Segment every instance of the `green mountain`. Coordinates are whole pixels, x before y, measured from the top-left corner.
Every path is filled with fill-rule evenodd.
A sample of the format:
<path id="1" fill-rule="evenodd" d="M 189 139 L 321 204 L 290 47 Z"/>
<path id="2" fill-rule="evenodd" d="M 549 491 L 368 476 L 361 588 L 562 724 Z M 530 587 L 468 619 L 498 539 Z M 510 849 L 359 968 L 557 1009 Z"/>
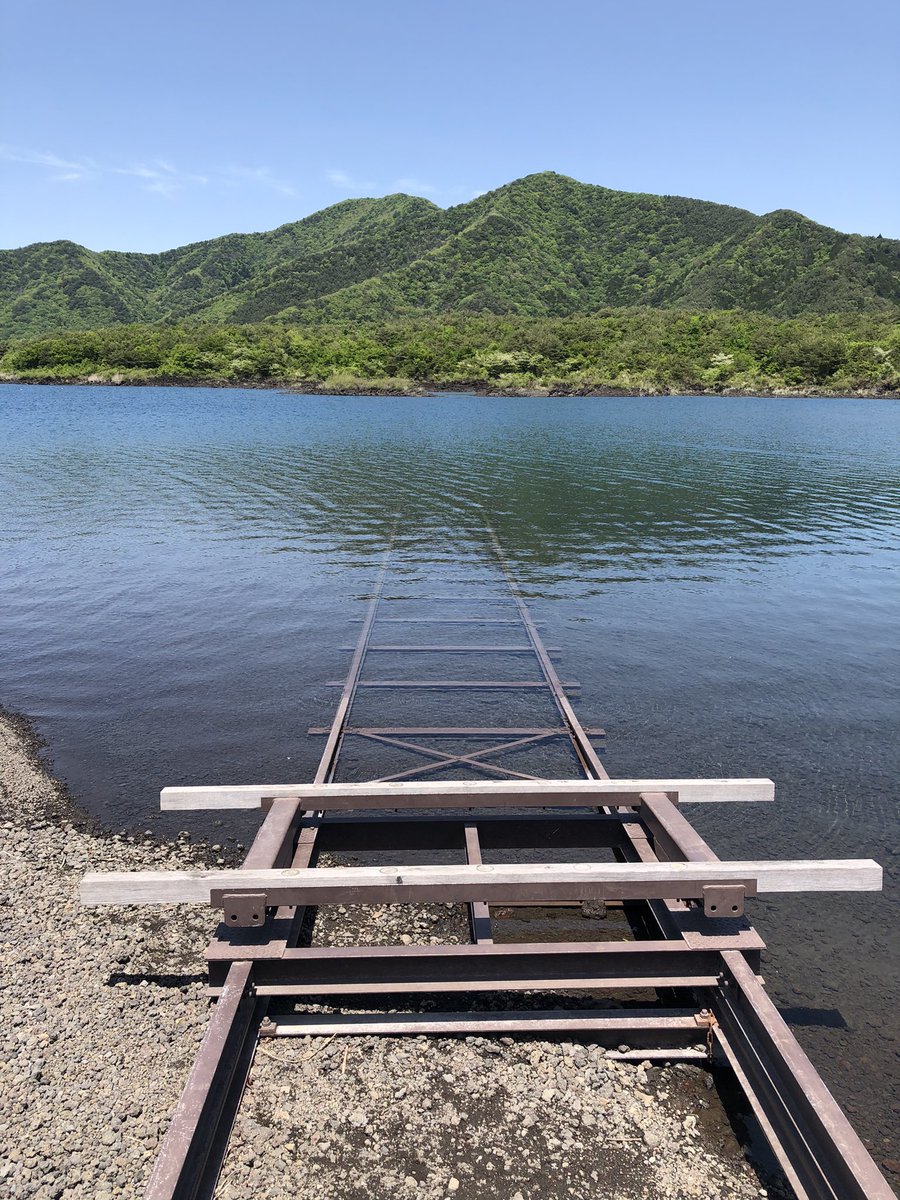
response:
<path id="1" fill-rule="evenodd" d="M 456 312 L 534 316 L 584 315 L 606 308 L 746 309 L 783 317 L 824 312 L 892 312 L 900 305 L 900 241 L 836 232 L 787 210 L 759 217 L 742 209 L 691 199 L 619 192 L 547 172 L 519 180 L 445 211 L 426 200 L 405 195 L 349 200 L 267 233 L 230 235 L 157 254 L 94 252 L 65 240 L 0 252 L 0 333 L 8 336 L 57 329 L 86 329 L 121 323 L 195 320 L 221 322 L 366 320 Z"/>

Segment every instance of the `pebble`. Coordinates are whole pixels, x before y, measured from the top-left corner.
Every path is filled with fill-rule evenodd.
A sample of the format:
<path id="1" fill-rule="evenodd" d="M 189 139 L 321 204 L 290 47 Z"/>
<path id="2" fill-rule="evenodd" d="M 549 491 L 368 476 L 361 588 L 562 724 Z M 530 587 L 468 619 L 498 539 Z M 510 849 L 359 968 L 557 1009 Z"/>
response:
<path id="1" fill-rule="evenodd" d="M 202 982 L 204 945 L 216 922 L 209 910 L 81 909 L 77 889 L 84 870 L 193 868 L 210 863 L 209 847 L 171 847 L 146 838 L 96 834 L 37 760 L 21 722 L 0 711 L 0 903 L 4 903 L 0 943 L 4 1014 L 0 1027 L 0 1194 L 18 1200 L 117 1200 L 141 1196 L 160 1135 L 166 1127 L 207 1022 L 209 1007 Z"/>

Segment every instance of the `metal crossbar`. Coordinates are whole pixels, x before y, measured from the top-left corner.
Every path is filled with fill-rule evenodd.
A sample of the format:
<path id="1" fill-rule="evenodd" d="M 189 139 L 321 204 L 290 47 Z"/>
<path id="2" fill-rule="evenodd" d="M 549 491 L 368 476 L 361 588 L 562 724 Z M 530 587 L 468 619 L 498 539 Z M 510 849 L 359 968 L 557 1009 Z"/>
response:
<path id="1" fill-rule="evenodd" d="M 411 751 L 422 756 L 435 758 L 438 762 L 424 765 L 420 764 L 406 771 L 378 777 L 379 782 L 397 781 L 406 778 L 416 778 L 424 773 L 440 769 L 454 764 L 466 765 L 490 774 L 522 779 L 537 780 L 539 776 L 519 772 L 482 760 L 489 755 L 494 755 L 542 742 L 555 735 L 542 733 L 520 737 L 511 741 L 505 741 L 463 754 L 454 755 L 433 747 L 424 746 L 420 743 L 373 733 L 359 735 L 369 740 Z"/>

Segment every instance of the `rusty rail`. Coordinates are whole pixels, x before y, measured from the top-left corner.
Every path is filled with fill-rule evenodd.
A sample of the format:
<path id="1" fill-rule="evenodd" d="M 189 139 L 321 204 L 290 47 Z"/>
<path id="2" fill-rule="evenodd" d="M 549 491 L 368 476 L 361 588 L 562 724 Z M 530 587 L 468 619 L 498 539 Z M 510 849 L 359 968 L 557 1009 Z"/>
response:
<path id="1" fill-rule="evenodd" d="M 236 957 L 230 962 L 207 1032 L 199 1048 L 176 1111 L 162 1143 L 145 1192 L 145 1200 L 188 1200 L 213 1194 L 227 1146 L 227 1139 L 245 1088 L 261 1026 L 266 1016 L 268 1001 L 255 995 L 252 959 Z M 319 825 L 309 823 L 300 830 L 304 814 L 298 802 L 288 799 L 274 802 L 248 851 L 243 867 L 281 866 L 286 860 L 298 867 L 313 865 Z M 315 783 L 325 783 L 334 777 L 347 722 L 357 688 L 390 561 L 389 549 L 374 587 L 339 701 L 315 775 Z M 297 944 L 304 914 L 302 909 L 278 908 L 269 927 L 270 943 L 287 949 Z M 209 950 L 214 953 L 227 929 L 221 927 Z"/>

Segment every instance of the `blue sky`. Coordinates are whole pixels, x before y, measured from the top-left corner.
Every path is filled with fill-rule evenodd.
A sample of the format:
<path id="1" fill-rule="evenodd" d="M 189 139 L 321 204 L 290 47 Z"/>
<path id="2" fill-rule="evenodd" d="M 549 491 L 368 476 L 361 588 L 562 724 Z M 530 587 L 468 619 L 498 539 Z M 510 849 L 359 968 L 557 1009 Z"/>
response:
<path id="1" fill-rule="evenodd" d="M 66 237 L 98 249 L 157 250 L 229 232 L 272 228 L 352 195 L 409 191 L 448 206 L 531 172 L 550 169 L 590 182 L 627 190 L 695 196 L 762 211 L 788 207 L 843 230 L 900 237 L 900 0 L 630 0 L 329 0 L 180 0 L 79 0 L 9 0 L 0 33 L 0 246 Z"/>

